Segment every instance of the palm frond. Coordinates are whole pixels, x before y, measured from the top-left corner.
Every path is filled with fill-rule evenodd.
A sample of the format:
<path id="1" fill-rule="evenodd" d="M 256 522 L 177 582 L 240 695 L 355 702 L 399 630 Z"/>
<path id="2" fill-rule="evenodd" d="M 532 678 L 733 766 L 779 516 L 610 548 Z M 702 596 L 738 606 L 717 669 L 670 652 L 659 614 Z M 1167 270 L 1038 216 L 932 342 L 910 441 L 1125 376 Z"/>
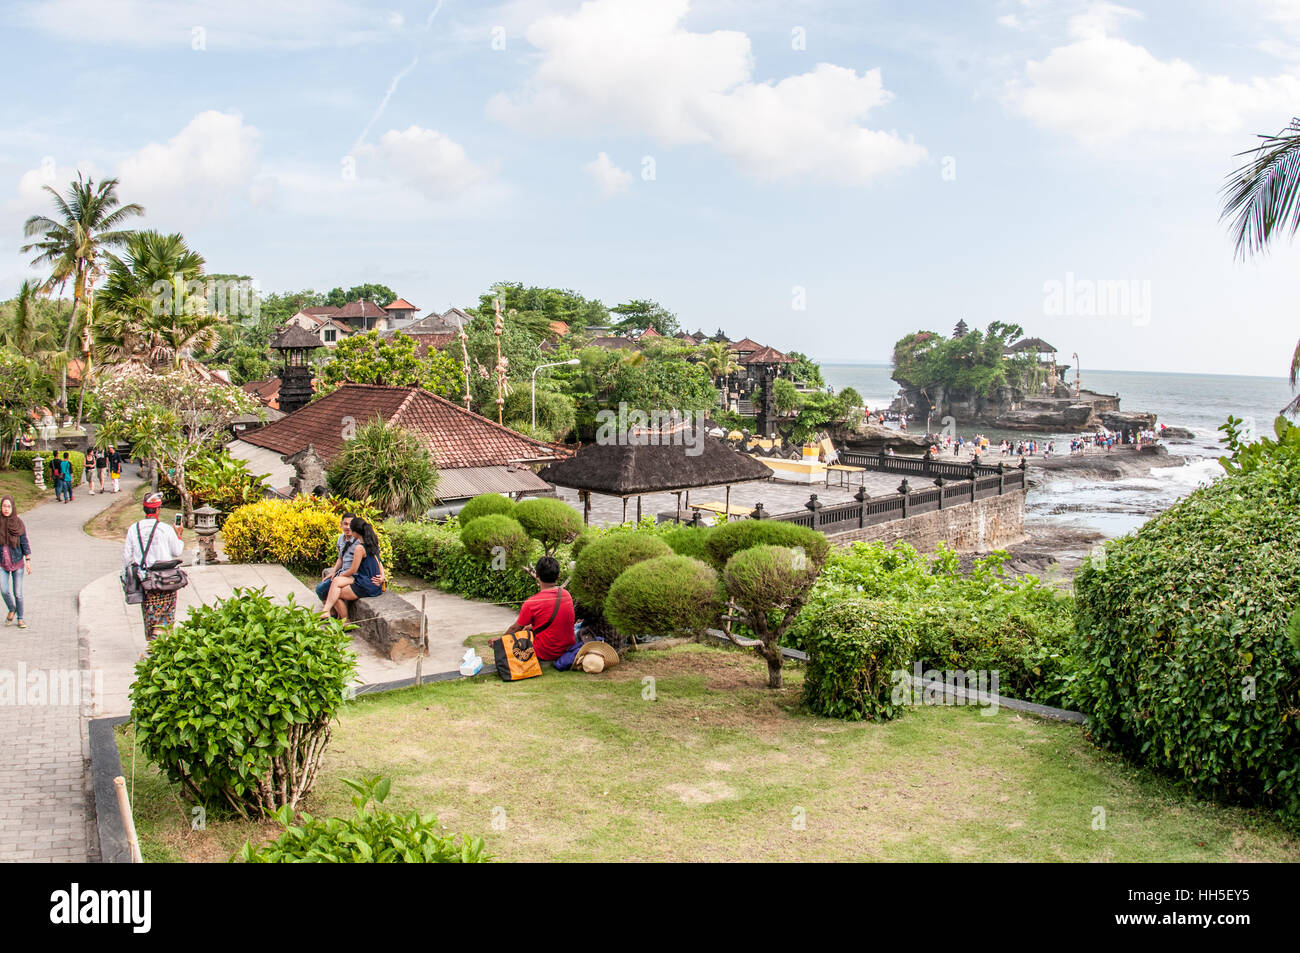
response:
<path id="1" fill-rule="evenodd" d="M 1259 136 L 1261 141 L 1257 148 L 1239 154 L 1253 158 L 1232 173 L 1222 191 L 1225 197 L 1221 220 L 1230 219 L 1236 256 L 1243 258 L 1265 252 L 1278 229 L 1293 235 L 1300 229 L 1300 118 L 1293 118 L 1289 126 L 1275 136 Z"/>

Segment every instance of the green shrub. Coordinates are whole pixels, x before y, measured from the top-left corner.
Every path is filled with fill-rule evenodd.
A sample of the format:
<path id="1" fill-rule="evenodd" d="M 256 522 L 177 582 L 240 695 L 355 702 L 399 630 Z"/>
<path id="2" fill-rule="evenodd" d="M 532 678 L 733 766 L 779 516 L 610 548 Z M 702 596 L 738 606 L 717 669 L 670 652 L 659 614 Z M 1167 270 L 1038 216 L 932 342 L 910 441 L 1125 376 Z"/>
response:
<path id="1" fill-rule="evenodd" d="M 273 604 L 262 589 L 236 589 L 228 599 L 192 608 L 187 619 L 158 638 L 136 666 L 131 699 L 136 738 L 144 755 L 204 806 L 226 805 L 242 815 L 271 814 L 281 807 L 294 808 L 311 789 L 346 686 L 355 673 L 355 659 L 341 621 L 320 619 L 313 609 L 290 602 L 287 606 Z"/>
<path id="2" fill-rule="evenodd" d="M 810 561 L 818 567 L 825 563 L 831 548 L 823 533 L 790 523 L 765 520 L 742 519 L 716 526 L 711 529 L 706 544 L 709 562 L 721 572 L 732 556 L 741 551 L 759 545 L 771 545 L 802 549 Z"/>
<path id="3" fill-rule="evenodd" d="M 471 598 L 517 606 L 537 591 L 537 582 L 524 568 L 508 567 L 502 570 L 494 570 L 488 562 L 470 553 L 458 542 L 442 551 L 442 574 L 439 580 L 440 588 Z"/>
<path id="4" fill-rule="evenodd" d="M 393 542 L 393 566 L 396 570 L 426 579 L 436 580 L 442 577 L 445 571 L 447 557 L 452 547 L 458 547 L 460 540 L 459 524 L 454 521 L 446 523 L 402 523 L 391 521 L 383 526 Z"/>
<path id="5" fill-rule="evenodd" d="M 914 618 L 918 643 L 916 659 L 924 668 L 998 671 L 1000 694 L 1069 709 L 1074 704 L 1070 694 L 1075 662 L 1068 644 L 1073 631 L 1073 598 L 1030 575 L 1014 577 L 1005 574 L 1006 553 L 996 552 L 975 561 L 970 574 L 962 574 L 957 554 L 942 546 L 928 559 L 906 543 L 861 543 L 832 552 L 806 608 L 787 635 L 786 645 L 805 649 L 808 632 L 817 626 L 821 607 L 851 597 L 887 599 Z"/>
<path id="6" fill-rule="evenodd" d="M 1190 495 L 1085 563 L 1075 578 L 1078 673 L 1075 692 L 1094 739 L 1142 763 L 1183 778 L 1202 796 L 1244 801 L 1300 818 L 1300 720 L 1297 716 L 1300 656 L 1286 634 L 1300 586 L 1300 464 L 1282 448 Z"/>
<path id="7" fill-rule="evenodd" d="M 487 493 L 475 497 L 466 502 L 458 515 L 459 522 L 462 527 L 473 520 L 486 515 L 494 514 L 508 516 L 513 516 L 516 503 L 508 497 L 495 493 Z"/>
<path id="8" fill-rule="evenodd" d="M 707 543 L 712 527 L 703 527 L 676 526 L 662 533 L 661 537 L 674 553 L 708 562 Z"/>
<path id="9" fill-rule="evenodd" d="M 823 716 L 853 720 L 885 721 L 894 718 L 904 707 L 895 691 L 899 671 L 909 678 L 917 646 L 912 618 L 894 602 L 856 596 L 807 607 L 805 615 L 815 616 L 804 641 L 809 657 L 803 680 L 803 703 L 813 712 Z"/>
<path id="10" fill-rule="evenodd" d="M 653 516 L 645 515 L 640 521 L 601 527 L 591 526 L 586 527 L 572 544 L 572 556 L 576 559 L 587 546 L 599 539 L 623 535 L 660 536 L 672 528 L 674 524 L 658 524 Z"/>
<path id="11" fill-rule="evenodd" d="M 255 848 L 247 841 L 237 856 L 242 861 L 252 863 L 482 863 L 491 860 L 481 839 L 470 839 L 441 833 L 434 815 L 413 812 L 401 815 L 381 809 L 392 782 L 387 778 L 373 778 L 358 782 L 342 779 L 354 792 L 355 817 L 323 820 L 304 813 L 295 825 L 292 809 L 285 807 L 278 810 L 275 817 L 285 830 L 276 840 Z"/>
<path id="12" fill-rule="evenodd" d="M 57 455 L 60 459 L 63 451 L 38 451 L 16 451 L 11 455 L 8 470 L 24 471 L 30 474 L 33 470 L 33 459 L 38 455 L 45 460 L 44 475 L 47 485 L 52 487 L 53 473 L 50 462 Z M 84 454 L 77 451 L 69 451 L 69 459 L 72 469 L 74 482 L 81 480 L 84 469 Z"/>
<path id="13" fill-rule="evenodd" d="M 268 499 L 237 508 L 223 523 L 221 535 L 226 556 L 234 562 L 278 563 L 295 570 L 317 572 L 333 563 L 337 557 L 336 543 L 342 514 L 351 512 L 374 525 L 380 544 L 379 558 L 386 568 L 392 565 L 392 544 L 375 508 L 367 501 L 356 501 L 333 497 L 300 496 L 290 500 Z"/>
<path id="14" fill-rule="evenodd" d="M 579 604 L 589 610 L 599 612 L 602 608 L 611 585 L 624 570 L 641 561 L 671 554 L 669 547 L 655 535 L 631 532 L 608 535 L 597 539 L 585 547 L 577 558 L 570 585 L 572 594 Z"/>
<path id="15" fill-rule="evenodd" d="M 348 497 L 372 499 L 385 516 L 422 517 L 435 504 L 438 473 L 429 449 L 418 436 L 404 429 L 376 420 L 360 426 L 353 438 L 347 440 L 328 470 L 327 479 L 332 491 Z"/>
<path id="16" fill-rule="evenodd" d="M 499 514 L 490 514 L 481 516 L 461 526 L 460 535 L 461 543 L 471 555 L 481 560 L 493 562 L 492 569 L 522 566 L 527 562 L 531 547 L 529 538 L 522 525 L 512 517 Z"/>
<path id="17" fill-rule="evenodd" d="M 708 628 L 717 624 L 724 602 L 717 574 L 708 564 L 696 559 L 673 554 L 661 556 L 636 563 L 620 573 L 610 587 L 604 603 L 604 615 L 622 633 L 634 635 L 688 635 L 698 638 Z"/>
<path id="18" fill-rule="evenodd" d="M 582 516 L 563 500 L 552 498 L 530 498 L 520 501 L 516 506 L 513 515 L 530 537 L 541 542 L 546 554 L 554 554 L 561 544 L 574 542 L 583 531 Z"/>

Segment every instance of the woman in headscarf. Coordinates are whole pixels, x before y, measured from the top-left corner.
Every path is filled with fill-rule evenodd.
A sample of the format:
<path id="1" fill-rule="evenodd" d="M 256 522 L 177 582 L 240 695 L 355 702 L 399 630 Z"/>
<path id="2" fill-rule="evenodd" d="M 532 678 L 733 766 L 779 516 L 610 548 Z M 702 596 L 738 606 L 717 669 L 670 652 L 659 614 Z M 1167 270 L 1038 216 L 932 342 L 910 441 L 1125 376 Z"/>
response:
<path id="1" fill-rule="evenodd" d="M 16 622 L 19 628 L 25 628 L 23 600 L 23 574 L 31 572 L 30 548 L 24 522 L 19 518 L 13 498 L 5 495 L 0 501 L 0 594 L 8 611 L 5 620 L 6 627 Z"/>

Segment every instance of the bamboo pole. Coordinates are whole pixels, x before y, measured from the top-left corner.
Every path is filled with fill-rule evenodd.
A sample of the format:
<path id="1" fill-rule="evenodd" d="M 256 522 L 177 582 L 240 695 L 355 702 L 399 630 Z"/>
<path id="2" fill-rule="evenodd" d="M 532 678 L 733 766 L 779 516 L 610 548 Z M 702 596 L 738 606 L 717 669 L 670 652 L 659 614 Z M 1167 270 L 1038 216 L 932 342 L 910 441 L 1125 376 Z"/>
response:
<path id="1" fill-rule="evenodd" d="M 143 863 L 127 791 L 125 777 L 119 776 L 114 779 L 115 789 L 119 810 L 127 838 L 132 863 Z"/>
<path id="2" fill-rule="evenodd" d="M 426 608 L 427 594 L 421 593 L 421 617 L 419 643 L 417 658 L 415 682 L 417 687 L 422 685 L 422 663 L 426 651 L 427 639 L 427 621 Z"/>

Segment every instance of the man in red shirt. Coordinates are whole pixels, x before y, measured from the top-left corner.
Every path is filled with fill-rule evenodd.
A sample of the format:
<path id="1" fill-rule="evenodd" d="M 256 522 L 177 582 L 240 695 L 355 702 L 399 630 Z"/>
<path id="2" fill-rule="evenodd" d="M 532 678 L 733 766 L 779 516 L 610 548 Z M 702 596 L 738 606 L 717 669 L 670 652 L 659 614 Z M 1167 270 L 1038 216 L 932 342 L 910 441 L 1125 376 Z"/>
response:
<path id="1" fill-rule="evenodd" d="M 554 661 L 575 644 L 574 626 L 575 618 L 574 606 L 570 594 L 556 583 L 561 569 L 558 560 L 550 556 L 544 556 L 536 563 L 535 572 L 539 587 L 539 591 L 524 602 L 515 623 L 506 632 L 511 635 L 527 627 L 533 634 L 534 650 L 538 659 L 544 661 Z"/>

